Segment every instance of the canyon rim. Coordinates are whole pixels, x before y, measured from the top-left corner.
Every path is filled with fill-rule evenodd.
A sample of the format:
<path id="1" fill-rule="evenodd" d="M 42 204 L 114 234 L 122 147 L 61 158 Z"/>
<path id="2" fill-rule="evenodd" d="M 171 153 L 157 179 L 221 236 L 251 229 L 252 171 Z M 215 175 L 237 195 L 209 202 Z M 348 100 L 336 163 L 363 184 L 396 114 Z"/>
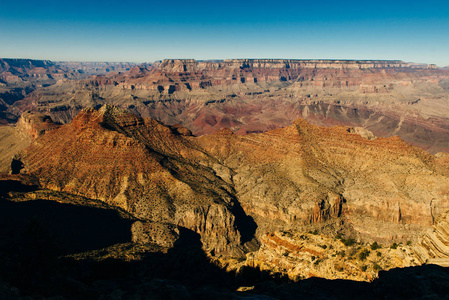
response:
<path id="1" fill-rule="evenodd" d="M 167 59 L 150 64 L 57 62 L 21 59 L 1 59 L 0 65 L 0 154 L 2 217 L 2 251 L 0 292 L 9 297 L 91 297 L 148 298 L 249 297 L 293 298 L 298 295 L 326 298 L 409 298 L 408 291 L 397 290 L 391 281 L 394 276 L 405 286 L 412 286 L 416 297 L 442 298 L 448 289 L 449 242 L 449 70 L 432 65 L 386 60 L 316 60 L 234 59 L 218 61 Z"/>

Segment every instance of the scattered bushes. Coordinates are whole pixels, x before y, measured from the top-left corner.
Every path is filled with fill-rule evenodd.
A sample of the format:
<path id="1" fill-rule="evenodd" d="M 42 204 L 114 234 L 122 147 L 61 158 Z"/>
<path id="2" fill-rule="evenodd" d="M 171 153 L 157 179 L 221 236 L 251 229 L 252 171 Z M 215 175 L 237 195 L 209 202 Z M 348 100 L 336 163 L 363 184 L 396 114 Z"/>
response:
<path id="1" fill-rule="evenodd" d="M 382 268 L 379 264 L 375 263 L 373 264 L 373 268 L 375 271 L 379 271 L 383 269 Z"/>
<path id="2" fill-rule="evenodd" d="M 352 238 L 345 239 L 343 238 L 342 237 L 341 241 L 345 246 L 350 247 L 348 246 L 353 246 L 355 244 L 355 240 Z"/>
<path id="3" fill-rule="evenodd" d="M 375 242 L 373 243 L 372 243 L 370 247 L 371 249 L 372 250 L 376 250 L 382 247 L 376 242 Z"/>
<path id="4" fill-rule="evenodd" d="M 369 256 L 370 252 L 368 249 L 363 249 L 359 254 L 359 259 L 363 261 Z"/>

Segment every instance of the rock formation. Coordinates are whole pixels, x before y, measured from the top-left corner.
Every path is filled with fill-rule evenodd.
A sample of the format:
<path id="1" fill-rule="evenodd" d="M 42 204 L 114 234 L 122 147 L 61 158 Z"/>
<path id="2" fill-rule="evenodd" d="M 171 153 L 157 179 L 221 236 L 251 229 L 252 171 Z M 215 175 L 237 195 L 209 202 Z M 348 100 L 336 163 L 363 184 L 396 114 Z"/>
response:
<path id="1" fill-rule="evenodd" d="M 390 61 L 302 60 L 232 60 L 218 61 L 166 60 L 149 65 L 94 63 L 57 63 L 42 61 L 0 59 L 0 119 L 17 125 L 0 126 L 0 172 L 13 174 L 0 174 L 1 233 L 5 238 L 0 243 L 0 296 L 19 297 L 18 286 L 27 298 L 37 291 L 48 297 L 55 295 L 79 298 L 111 297 L 142 298 L 149 294 L 162 298 L 272 297 L 290 299 L 292 295 L 344 298 L 405 298 L 416 297 L 441 298 L 446 295 L 449 275 L 445 269 L 424 264 L 449 265 L 449 199 L 448 110 L 449 72 L 432 66 Z M 31 218 L 39 212 L 66 243 L 66 251 L 39 221 Z M 71 237 L 81 233 L 82 248 Z M 315 277 L 356 281 L 328 281 Z M 406 144 L 405 140 L 431 152 Z"/>
<path id="2" fill-rule="evenodd" d="M 180 124 L 192 130 L 195 135 L 209 134 L 224 128 L 230 128 L 238 134 L 261 132 L 287 126 L 301 116 L 316 125 L 325 126 L 341 125 L 365 128 L 377 136 L 386 137 L 397 135 L 406 141 L 434 153 L 449 150 L 447 139 L 448 112 L 446 103 L 449 96 L 446 86 L 449 76 L 449 72 L 430 65 L 420 65 L 393 61 L 304 60 L 236 59 L 219 61 L 168 60 L 132 68 L 127 72 L 98 76 L 82 81 L 63 80 L 49 87 L 43 87 L 8 108 L 8 113 L 17 116 L 27 110 L 48 114 L 57 122 L 68 123 L 85 107 L 100 107 L 105 104 L 117 105 L 143 117 L 151 117 L 168 124 Z"/>
<path id="3" fill-rule="evenodd" d="M 397 137 L 373 139 L 370 133 L 342 126 L 327 128 L 317 127 L 301 119 L 296 120 L 293 125 L 259 134 L 237 135 L 227 128 L 209 136 L 194 137 L 180 127 L 170 127 L 150 118 L 143 118 L 112 106 L 105 106 L 100 109 L 84 109 L 72 122 L 49 131 L 35 140 L 32 145 L 21 153 L 22 172 L 36 176 L 44 188 L 78 195 L 99 200 L 126 211 L 143 222 L 134 226 L 136 242 L 153 242 L 170 245 L 176 240 L 177 231 L 186 229 L 200 234 L 204 249 L 212 256 L 243 257 L 244 253 L 253 253 L 246 258 L 257 257 L 263 261 L 268 249 L 282 247 L 286 242 L 274 237 L 280 232 L 290 232 L 294 238 L 289 243 L 298 245 L 302 233 L 314 231 L 333 239 L 339 233 L 360 243 L 417 243 L 438 218 L 444 218 L 448 211 L 449 169 L 445 155 L 435 156 L 407 144 Z M 418 259 L 412 255 L 410 259 L 404 256 L 396 266 L 410 265 Z M 283 258 L 283 251 L 274 251 L 277 255 L 280 262 Z M 365 274 L 358 279 L 368 279 Z"/>
<path id="4" fill-rule="evenodd" d="M 53 85 L 60 81 L 67 81 L 84 79 L 95 75 L 112 73 L 115 74 L 128 71 L 136 64 L 128 63 L 87 62 L 54 62 L 46 60 L 18 59 L 4 59 L 0 58 L 0 125 L 13 123 L 18 120 L 19 115 L 14 115 L 8 111 L 15 102 L 23 99 L 29 95 L 34 99 L 34 95 L 30 95 L 33 91 Z"/>

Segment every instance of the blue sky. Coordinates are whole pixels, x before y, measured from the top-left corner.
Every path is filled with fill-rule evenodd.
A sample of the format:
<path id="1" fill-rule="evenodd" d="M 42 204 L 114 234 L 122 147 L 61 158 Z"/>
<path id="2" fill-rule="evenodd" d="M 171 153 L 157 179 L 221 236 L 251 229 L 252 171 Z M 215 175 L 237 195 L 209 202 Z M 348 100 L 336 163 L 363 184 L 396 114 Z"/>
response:
<path id="1" fill-rule="evenodd" d="M 168 2 L 103 0 L 95 1 L 28 0 L 20 1 L 2 0 L 0 8 L 0 57 L 16 57 L 57 60 L 150 62 L 166 58 L 222 59 L 229 58 L 296 58 L 300 59 L 317 58 L 342 59 L 398 59 L 415 62 L 434 63 L 440 66 L 449 65 L 449 1 L 429 0 L 424 2 L 384 0 L 366 2 L 358 1 L 331 1 L 323 0 L 318 3 L 310 1 L 229 1 L 216 3 L 212 1 L 182 1 L 173 0 Z"/>

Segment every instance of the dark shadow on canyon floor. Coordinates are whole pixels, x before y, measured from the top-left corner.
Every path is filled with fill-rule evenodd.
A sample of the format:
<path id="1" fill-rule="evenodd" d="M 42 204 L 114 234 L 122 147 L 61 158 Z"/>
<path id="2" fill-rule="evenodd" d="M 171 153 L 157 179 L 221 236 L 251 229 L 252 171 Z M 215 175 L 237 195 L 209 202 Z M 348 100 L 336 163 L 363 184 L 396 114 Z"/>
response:
<path id="1" fill-rule="evenodd" d="M 5 196 L 10 192 L 28 192 L 37 190 L 38 188 L 37 184 L 31 184 L 27 185 L 17 180 L 0 180 L 0 197 L 4 197 Z"/>
<path id="2" fill-rule="evenodd" d="M 236 272 L 227 272 L 213 264 L 203 251 L 199 235 L 187 229 L 181 229 L 179 238 L 174 247 L 163 253 L 157 246 L 145 252 L 140 260 L 129 261 L 105 255 L 105 253 L 127 252 L 139 246 L 130 242 L 130 220 L 123 219 L 113 210 L 86 207 L 41 200 L 22 202 L 12 202 L 0 199 L 0 299 L 17 299 L 25 295 L 37 300 L 43 297 L 60 297 L 66 299 L 263 299 L 446 299 L 449 294 L 449 269 L 432 265 L 382 271 L 379 278 L 370 283 L 345 280 L 331 280 L 312 278 L 295 282 L 280 274 L 274 274 L 251 267 L 243 267 Z M 76 258 L 65 254 L 102 248 L 91 253 L 77 254 Z M 250 287 L 247 291 L 236 291 L 241 286 Z"/>
<path id="3" fill-rule="evenodd" d="M 23 237 L 28 235 L 27 240 L 37 239 L 46 234 L 52 237 L 53 242 L 58 244 L 61 249 L 61 254 L 65 254 L 91 250 L 102 248 L 118 243 L 129 242 L 131 239 L 131 220 L 122 219 L 116 211 L 105 209 L 79 206 L 70 204 L 64 204 L 53 201 L 41 200 L 37 200 L 21 202 L 13 202 L 5 200 L 0 200 L 0 232 L 10 237 L 14 236 Z"/>

